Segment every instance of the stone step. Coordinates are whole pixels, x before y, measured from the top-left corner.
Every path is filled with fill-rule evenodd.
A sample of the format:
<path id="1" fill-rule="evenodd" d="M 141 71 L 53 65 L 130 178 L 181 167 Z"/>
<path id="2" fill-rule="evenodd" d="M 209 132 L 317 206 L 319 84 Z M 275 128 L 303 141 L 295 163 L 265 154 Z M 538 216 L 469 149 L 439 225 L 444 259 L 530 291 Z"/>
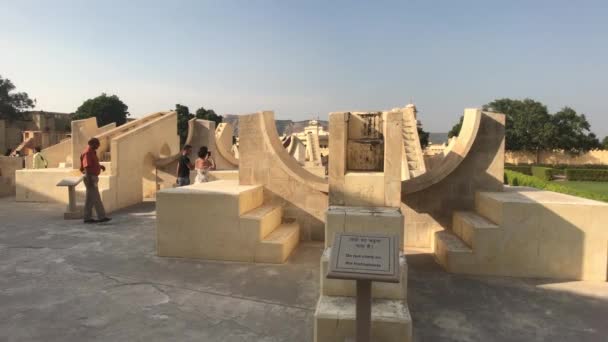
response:
<path id="1" fill-rule="evenodd" d="M 283 211 L 282 206 L 273 204 L 265 204 L 246 213 L 240 216 L 240 220 L 241 228 L 249 234 L 251 233 L 258 237 L 255 241 L 261 241 L 263 239 L 278 227 L 281 223 Z"/>
<path id="2" fill-rule="evenodd" d="M 335 296 L 356 297 L 356 284 L 354 280 L 328 279 L 326 277 L 329 267 L 329 263 L 332 247 L 327 247 L 321 257 L 321 270 L 320 274 L 321 294 L 328 296 Z M 372 282 L 372 297 L 378 299 L 398 299 L 406 301 L 407 295 L 407 264 L 405 255 L 401 254 L 399 262 L 400 265 L 401 279 L 400 283 Z"/>
<path id="3" fill-rule="evenodd" d="M 255 259 L 255 262 L 268 263 L 284 263 L 295 248 L 299 242 L 300 228 L 298 222 L 282 223 L 271 233 L 266 236 L 262 241 L 257 244 Z"/>
<path id="4" fill-rule="evenodd" d="M 354 297 L 327 296 L 321 295 L 315 311 L 314 336 L 314 342 L 341 342 L 348 338 L 353 338 L 355 334 L 356 304 Z M 372 317 L 371 327 L 372 341 L 377 342 L 408 342 L 412 341 L 412 319 L 407 304 L 403 300 L 380 299 L 374 299 L 372 302 Z"/>
<path id="5" fill-rule="evenodd" d="M 478 254 L 482 251 L 485 250 L 490 253 L 496 253 L 496 245 L 499 241 L 501 232 L 498 226 L 474 212 L 468 211 L 458 211 L 454 213 L 453 218 L 452 231 L 459 237 Z M 485 255 L 487 253 L 481 253 Z"/>
<path id="6" fill-rule="evenodd" d="M 446 229 L 435 233 L 435 256 L 437 260 L 448 272 L 459 273 L 471 273 L 471 270 L 475 269 L 477 264 L 474 257 L 473 250 L 466 245 L 463 241 L 454 234 Z"/>

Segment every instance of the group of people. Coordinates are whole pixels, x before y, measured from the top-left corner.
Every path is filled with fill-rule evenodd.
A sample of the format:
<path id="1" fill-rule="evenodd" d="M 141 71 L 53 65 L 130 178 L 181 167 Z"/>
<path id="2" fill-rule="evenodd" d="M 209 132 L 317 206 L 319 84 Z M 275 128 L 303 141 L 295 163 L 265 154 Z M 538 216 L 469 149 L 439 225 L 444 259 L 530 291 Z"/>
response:
<path id="1" fill-rule="evenodd" d="M 215 170 L 216 166 L 214 161 L 211 156 L 211 153 L 206 146 L 202 146 L 197 153 L 198 157 L 193 165 L 189 157 L 192 152 L 192 145 L 185 145 L 182 150 L 180 158 L 177 167 L 177 186 L 185 186 L 190 184 L 190 170 L 196 170 L 195 184 L 200 183 L 204 183 L 209 181 L 209 170 Z"/>
<path id="2" fill-rule="evenodd" d="M 106 214 L 98 188 L 99 176 L 102 171 L 105 171 L 105 167 L 101 165 L 97 156 L 96 152 L 100 145 L 100 141 L 96 138 L 93 138 L 88 141 L 88 146 L 83 152 L 80 157 L 80 170 L 84 176 L 83 180 L 86 190 L 84 213 L 84 223 L 100 223 L 107 222 L 111 220 Z M 209 181 L 209 171 L 216 168 L 215 163 L 211 156 L 211 153 L 206 146 L 202 146 L 198 152 L 198 157 L 193 165 L 190 160 L 189 156 L 192 152 L 192 146 L 186 144 L 182 149 L 177 168 L 177 186 L 184 186 L 190 184 L 190 170 L 196 170 L 195 183 L 203 183 Z M 36 148 L 37 153 L 34 156 L 34 166 L 46 167 L 47 163 L 40 153 L 40 149 Z M 93 208 L 97 215 L 97 219 L 93 219 Z"/>

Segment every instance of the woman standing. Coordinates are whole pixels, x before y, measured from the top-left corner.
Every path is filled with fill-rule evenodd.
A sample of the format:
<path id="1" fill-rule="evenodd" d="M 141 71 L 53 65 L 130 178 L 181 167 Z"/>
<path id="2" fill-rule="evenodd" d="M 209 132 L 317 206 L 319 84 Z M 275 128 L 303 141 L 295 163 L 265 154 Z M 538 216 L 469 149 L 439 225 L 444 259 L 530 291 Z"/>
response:
<path id="1" fill-rule="evenodd" d="M 211 153 L 206 146 L 202 146 L 198 152 L 198 157 L 195 163 L 195 167 L 197 174 L 195 179 L 195 183 L 203 183 L 209 181 L 209 176 L 208 174 L 209 170 L 215 170 L 216 166 L 214 161 L 211 157 Z"/>

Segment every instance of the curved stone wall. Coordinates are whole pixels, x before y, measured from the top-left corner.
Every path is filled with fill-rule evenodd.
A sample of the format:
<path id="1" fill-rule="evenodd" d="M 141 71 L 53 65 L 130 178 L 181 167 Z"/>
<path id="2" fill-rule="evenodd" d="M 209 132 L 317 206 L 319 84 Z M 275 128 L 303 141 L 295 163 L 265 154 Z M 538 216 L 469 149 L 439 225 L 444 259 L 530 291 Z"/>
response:
<path id="1" fill-rule="evenodd" d="M 325 214 L 328 204 L 327 197 L 328 185 L 326 180 L 307 171 L 291 156 L 283 146 L 279 138 L 274 121 L 274 112 L 266 111 L 253 114 L 240 116 L 239 121 L 240 134 L 239 141 L 239 180 L 241 185 L 249 185 L 260 184 L 264 185 L 265 201 L 280 201 L 285 205 L 284 217 L 296 218 L 302 229 L 301 239 L 307 240 L 312 239 L 321 241 L 324 237 L 324 230 Z"/>
<path id="2" fill-rule="evenodd" d="M 402 182 L 402 211 L 405 217 L 406 233 L 406 246 L 415 247 L 433 247 L 434 232 L 445 227 L 449 227 L 452 213 L 457 210 L 470 210 L 474 209 L 475 193 L 479 191 L 503 191 L 504 155 L 504 131 L 505 115 L 496 113 L 484 112 L 478 109 L 466 109 L 464 122 L 459 136 L 441 163 L 437 167 L 418 177 Z"/>

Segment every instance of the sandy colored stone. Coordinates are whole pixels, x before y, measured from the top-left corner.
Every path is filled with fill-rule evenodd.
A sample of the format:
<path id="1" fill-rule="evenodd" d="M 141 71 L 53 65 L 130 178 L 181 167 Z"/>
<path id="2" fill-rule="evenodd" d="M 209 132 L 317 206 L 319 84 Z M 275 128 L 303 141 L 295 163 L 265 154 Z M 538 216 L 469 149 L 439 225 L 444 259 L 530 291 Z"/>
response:
<path id="1" fill-rule="evenodd" d="M 315 333 L 314 342 L 328 342 L 343 341 L 347 338 L 353 338 L 355 334 L 355 298 L 351 297 L 321 296 L 317 304 L 315 315 L 315 323 L 314 325 Z M 407 305 L 399 300 L 375 299 L 372 303 L 372 320 L 371 325 L 372 341 L 377 342 L 393 342 L 391 341 L 407 342 L 412 341 L 412 320 Z"/>

